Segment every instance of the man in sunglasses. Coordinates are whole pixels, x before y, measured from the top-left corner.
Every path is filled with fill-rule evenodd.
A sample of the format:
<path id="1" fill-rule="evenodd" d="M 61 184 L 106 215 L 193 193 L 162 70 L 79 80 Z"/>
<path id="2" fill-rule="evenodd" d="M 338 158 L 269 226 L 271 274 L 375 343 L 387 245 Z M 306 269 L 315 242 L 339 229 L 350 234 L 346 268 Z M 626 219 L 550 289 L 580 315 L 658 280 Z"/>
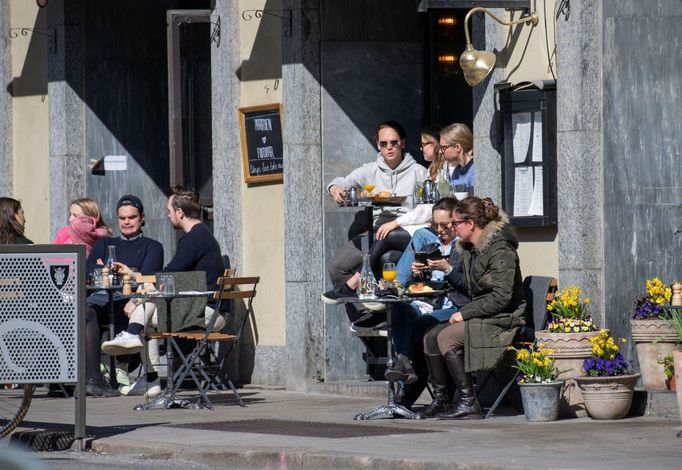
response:
<path id="1" fill-rule="evenodd" d="M 388 121 L 379 125 L 375 136 L 378 152 L 375 160 L 356 169 L 346 176 L 335 178 L 327 187 L 328 192 L 337 203 L 343 204 L 351 187 L 373 186 L 375 194 L 384 191 L 396 196 L 412 196 L 416 184 L 427 179 L 427 170 L 408 153 L 404 152 L 406 141 L 405 131 L 401 125 L 394 121 Z M 329 274 L 335 288 L 323 294 L 322 299 L 325 303 L 336 304 L 340 298 L 355 296 L 359 277 L 357 272 L 362 262 L 362 255 L 359 235 L 369 228 L 357 220 L 349 231 L 350 242 L 335 254 L 329 266 Z M 413 198 L 408 197 L 402 206 L 375 209 L 373 224 L 376 229 L 377 239 L 387 249 L 404 250 L 410 239 L 410 234 L 401 227 L 394 229 L 387 235 L 382 232 L 382 225 L 395 220 L 413 208 Z M 352 308 L 347 308 L 352 323 L 363 315 Z M 410 221 L 410 223 L 426 224 L 431 215 L 427 213 L 424 220 Z M 372 259 L 378 259 L 382 253 L 373 253 L 376 249 L 370 252 Z"/>

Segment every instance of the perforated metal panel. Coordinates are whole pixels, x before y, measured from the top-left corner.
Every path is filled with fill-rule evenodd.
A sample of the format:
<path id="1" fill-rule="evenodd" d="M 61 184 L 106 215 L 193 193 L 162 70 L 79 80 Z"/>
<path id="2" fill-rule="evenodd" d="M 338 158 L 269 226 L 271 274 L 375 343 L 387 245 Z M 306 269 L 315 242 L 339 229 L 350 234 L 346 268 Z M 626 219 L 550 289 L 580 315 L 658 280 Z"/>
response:
<path id="1" fill-rule="evenodd" d="M 15 247 L 0 247 L 0 383 L 25 383 L 76 382 L 77 378 L 79 297 L 83 294 L 79 289 L 83 289 L 78 280 L 83 278 L 79 271 L 83 263 L 78 252 L 56 252 L 8 253 L 7 250 L 17 251 L 21 248 Z M 30 247 L 23 250 L 34 250 L 40 247 Z"/>

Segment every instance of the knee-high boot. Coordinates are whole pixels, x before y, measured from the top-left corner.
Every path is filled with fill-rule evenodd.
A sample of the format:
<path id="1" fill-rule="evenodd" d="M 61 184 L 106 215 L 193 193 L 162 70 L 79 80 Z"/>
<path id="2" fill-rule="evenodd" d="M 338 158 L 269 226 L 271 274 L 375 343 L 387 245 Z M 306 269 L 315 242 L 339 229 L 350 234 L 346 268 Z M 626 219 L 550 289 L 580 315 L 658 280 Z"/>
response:
<path id="1" fill-rule="evenodd" d="M 451 349 L 443 355 L 448 369 L 454 380 L 455 384 L 460 396 L 459 402 L 448 411 L 435 415 L 439 419 L 479 419 L 483 418 L 480 406 L 476 398 L 471 378 L 471 374 L 466 372 L 464 365 L 463 355 L 461 350 Z"/>
<path id="2" fill-rule="evenodd" d="M 426 361 L 429 372 L 429 380 L 433 394 L 433 402 L 418 414 L 423 418 L 430 418 L 435 416 L 441 412 L 445 412 L 449 410 L 449 402 L 452 388 L 449 374 L 445 362 L 440 354 L 436 355 L 425 354 Z"/>

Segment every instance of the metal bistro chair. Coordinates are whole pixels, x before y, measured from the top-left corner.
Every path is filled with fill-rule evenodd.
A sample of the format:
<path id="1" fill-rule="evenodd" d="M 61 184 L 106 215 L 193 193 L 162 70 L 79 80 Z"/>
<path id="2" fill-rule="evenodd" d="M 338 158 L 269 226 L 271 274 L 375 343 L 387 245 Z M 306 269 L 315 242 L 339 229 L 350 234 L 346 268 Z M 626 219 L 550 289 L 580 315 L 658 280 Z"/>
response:
<path id="1" fill-rule="evenodd" d="M 519 330 L 514 341 L 513 346 L 519 348 L 525 348 L 535 343 L 535 332 L 545 328 L 548 321 L 548 315 L 547 306 L 554 298 L 555 293 L 557 289 L 557 279 L 552 277 L 532 276 L 527 276 L 524 280 L 523 284 L 527 303 L 526 316 L 526 325 Z M 484 418 L 490 418 L 518 377 L 521 371 L 516 370 L 512 377 L 499 394 L 491 407 L 486 414 Z"/>
<path id="2" fill-rule="evenodd" d="M 195 383 L 202 399 L 208 408 L 212 409 L 213 407 L 207 395 L 207 390 L 229 387 L 233 392 L 240 406 L 246 406 L 228 374 L 227 369 L 227 363 L 230 356 L 238 345 L 248 318 L 254 314 L 252 304 L 260 277 L 220 277 L 217 282 L 219 288 L 213 296 L 216 301 L 216 308 L 205 331 L 179 332 L 171 333 L 174 339 L 192 341 L 196 343 L 192 351 L 186 355 L 179 352 L 182 364 L 174 375 L 173 380 L 173 393 L 177 392 L 184 379 L 189 375 Z M 235 299 L 244 299 L 246 303 L 246 310 L 242 319 L 235 322 L 236 332 L 232 334 L 215 331 L 215 325 L 224 301 L 230 301 Z M 213 346 L 214 342 L 223 342 L 217 354 Z M 240 286 L 248 286 L 247 290 L 236 290 Z M 233 311 L 229 315 L 236 315 Z"/>

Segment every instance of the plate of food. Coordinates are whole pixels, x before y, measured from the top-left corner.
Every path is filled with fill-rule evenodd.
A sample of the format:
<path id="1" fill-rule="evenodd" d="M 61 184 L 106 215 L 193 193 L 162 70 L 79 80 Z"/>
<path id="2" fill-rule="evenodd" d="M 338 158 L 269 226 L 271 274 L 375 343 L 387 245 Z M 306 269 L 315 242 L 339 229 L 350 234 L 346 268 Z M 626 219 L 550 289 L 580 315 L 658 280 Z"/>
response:
<path id="1" fill-rule="evenodd" d="M 382 191 L 377 193 L 371 198 L 372 202 L 376 205 L 402 205 L 405 200 L 406 200 L 406 196 L 396 196 L 392 195 L 389 191 Z"/>
<path id="2" fill-rule="evenodd" d="M 435 289 L 427 284 L 422 282 L 418 282 L 410 285 L 405 291 L 405 295 L 409 297 L 428 297 L 441 295 L 447 292 L 444 290 Z"/>

